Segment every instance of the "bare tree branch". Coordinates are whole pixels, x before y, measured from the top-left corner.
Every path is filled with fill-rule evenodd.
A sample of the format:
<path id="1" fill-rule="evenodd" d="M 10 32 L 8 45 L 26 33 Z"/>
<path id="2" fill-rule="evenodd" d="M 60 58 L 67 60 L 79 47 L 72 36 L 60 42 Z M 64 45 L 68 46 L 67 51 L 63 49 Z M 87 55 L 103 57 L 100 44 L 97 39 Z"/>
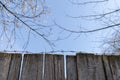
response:
<path id="1" fill-rule="evenodd" d="M 109 1 L 110 0 L 100 0 L 96 1 L 98 0 L 92 1 L 84 2 L 80 3 L 78 2 L 74 2 L 71 0 L 69 0 L 72 4 L 77 5 L 83 5 L 92 4 L 101 3 Z"/>
<path id="2" fill-rule="evenodd" d="M 80 16 L 73 16 L 67 15 L 68 17 L 75 18 L 87 18 L 100 19 L 111 14 L 113 14 L 119 12 L 120 12 L 120 9 L 117 9 L 115 10 L 101 14 L 93 15 Z"/>
<path id="3" fill-rule="evenodd" d="M 115 27 L 118 27 L 120 24 L 120 23 L 118 23 L 104 27 L 96 29 L 83 31 L 82 30 L 78 31 L 74 31 L 74 30 L 67 29 L 59 25 L 55 22 L 54 22 L 56 26 L 63 30 L 68 31 L 66 32 L 79 33 L 91 33 L 104 30 L 107 29 Z"/>
<path id="4" fill-rule="evenodd" d="M 74 34 L 77 35 L 75 34 L 79 35 L 77 37 L 83 33 L 91 33 L 104 30 L 111 28 L 115 28 L 120 26 L 120 22 L 119 20 L 120 14 L 119 16 L 120 10 L 119 6 L 114 8 L 110 8 L 109 10 L 109 7 L 105 9 L 107 11 L 99 11 L 102 13 L 96 14 L 92 14 L 76 16 L 67 15 L 67 16 L 75 19 L 79 18 L 84 19 L 101 20 L 102 23 L 107 24 L 107 26 L 105 26 L 98 28 L 96 27 L 94 30 L 93 28 L 86 30 L 81 29 L 79 30 L 75 30 L 69 29 L 69 27 L 62 26 L 53 21 L 53 25 L 42 24 L 43 19 L 42 18 L 46 15 L 47 11 L 49 14 L 48 7 L 44 6 L 44 0 L 8 0 L 2 1 L 4 0 L 0 1 L 0 23 L 2 27 L 1 28 L 0 38 L 3 36 L 5 36 L 7 40 L 9 45 L 14 45 L 17 38 L 16 39 L 16 35 L 18 37 L 17 33 L 18 34 L 17 30 L 21 31 L 26 32 L 26 33 L 23 38 L 25 37 L 26 45 L 25 43 L 24 49 L 26 49 L 30 39 L 33 33 L 34 37 L 39 36 L 39 38 L 45 41 L 52 48 L 54 44 L 52 42 L 56 41 L 65 39 L 69 37 Z M 82 4 L 83 5 L 85 5 L 88 7 L 89 4 L 90 6 L 98 3 L 101 4 L 103 3 L 110 2 L 110 0 L 90 0 L 78 2 L 74 0 L 68 0 L 74 5 L 78 5 L 80 8 Z M 111 42 L 110 46 L 115 49 L 115 47 L 117 51 L 120 51 L 119 47 L 120 47 L 119 41 L 120 42 L 118 34 L 114 36 L 112 37 L 114 37 L 113 41 L 108 41 Z M 66 51 L 58 50 L 56 51 L 52 50 L 54 51 L 49 51 L 50 53 L 55 52 L 75 52 L 73 51 Z M 66 33 L 65 35 L 59 34 L 56 36 L 57 31 L 60 32 Z M 55 36 L 54 40 L 51 40 L 51 36 L 52 34 L 56 34 L 53 36 Z M 22 32 L 19 33 L 22 37 Z M 12 39 L 14 39 L 13 41 L 12 43 Z M 84 26 L 83 26 L 84 28 L 86 27 Z M 99 5 L 98 7 L 100 7 Z M 85 6 L 82 6 L 83 7 Z"/>
<path id="5" fill-rule="evenodd" d="M 0 1 L 0 4 L 11 14 L 17 19 L 21 22 L 27 27 L 34 32 L 44 39 L 49 45 L 53 45 L 52 44 L 45 36 L 44 38 L 44 35 L 40 33 L 30 26 L 21 19 L 15 14 L 10 10 Z"/>

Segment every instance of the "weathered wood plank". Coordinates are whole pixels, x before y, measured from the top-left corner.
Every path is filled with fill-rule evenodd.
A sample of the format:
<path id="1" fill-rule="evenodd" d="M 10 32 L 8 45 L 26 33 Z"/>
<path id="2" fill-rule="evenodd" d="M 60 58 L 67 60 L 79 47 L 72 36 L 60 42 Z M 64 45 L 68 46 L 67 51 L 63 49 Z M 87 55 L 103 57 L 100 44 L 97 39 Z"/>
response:
<path id="1" fill-rule="evenodd" d="M 44 80 L 64 80 L 64 56 L 60 55 L 62 56 L 58 55 L 47 54 L 46 56 L 45 54 L 45 69 Z"/>
<path id="2" fill-rule="evenodd" d="M 88 68 L 89 66 L 88 70 L 89 68 L 89 74 L 93 74 L 90 76 L 87 78 L 90 79 L 91 77 L 92 76 L 93 79 L 90 80 L 106 80 L 105 76 L 104 69 L 102 61 L 102 56 L 96 55 L 87 55 L 88 63 Z M 92 68 L 92 72 L 91 70 Z"/>
<path id="3" fill-rule="evenodd" d="M 54 73 L 54 64 L 53 59 L 54 61 L 53 57 L 54 56 L 50 54 L 46 54 L 45 57 L 45 63 L 44 76 L 44 80 L 54 80 L 54 76 L 55 78 Z"/>
<path id="4" fill-rule="evenodd" d="M 21 58 L 21 54 L 10 54 L 4 53 L 0 53 L 0 80 L 18 80 L 19 78 L 19 73 Z"/>
<path id="5" fill-rule="evenodd" d="M 77 71 L 77 67 L 76 56 L 67 56 L 66 59 L 66 64 L 67 76 L 67 80 L 78 80 Z"/>
<path id="6" fill-rule="evenodd" d="M 107 80 L 105 78 L 103 64 L 102 65 L 102 60 L 101 56 L 97 56 L 90 54 L 78 54 L 77 57 L 77 64 L 78 76 L 78 80 Z"/>
<path id="7" fill-rule="evenodd" d="M 87 68 L 88 70 L 87 65 L 87 59 L 86 55 L 82 54 L 78 54 L 77 57 L 77 64 L 78 76 L 78 80 L 88 80 L 88 77 L 85 75 L 88 75 L 88 71 Z"/>
<path id="8" fill-rule="evenodd" d="M 62 55 L 54 55 L 54 61 L 55 75 L 55 79 L 53 80 L 65 80 L 64 71 L 64 56 Z"/>
<path id="9" fill-rule="evenodd" d="M 67 80 L 120 80 L 120 56 L 103 56 L 88 54 L 77 54 L 77 56 L 67 56 L 67 62 L 66 60 L 67 68 Z M 43 54 L 27 54 L 24 56 L 23 67 L 21 76 L 21 80 L 43 80 L 43 77 L 44 79 L 45 80 L 65 80 L 64 69 L 64 56 L 62 55 L 58 55 L 46 54 L 45 59 L 45 64 L 44 66 L 43 64 Z M 0 80 L 18 80 L 19 78 L 20 69 L 21 57 L 22 57 L 21 54 L 6 54 L 0 53 Z M 43 75 L 43 70 L 44 68 L 44 76 Z"/>
<path id="10" fill-rule="evenodd" d="M 20 54 L 12 54 L 10 63 L 9 70 L 8 79 L 6 80 L 18 80 L 19 79 L 19 75 L 20 71 L 21 61 L 22 55 Z"/>
<path id="11" fill-rule="evenodd" d="M 112 80 L 120 80 L 120 56 L 111 56 L 107 57 L 109 58 L 109 63 L 111 71 L 113 78 Z M 109 77 L 109 76 L 108 75 L 108 77 Z"/>
<path id="12" fill-rule="evenodd" d="M 106 80 L 113 80 L 112 71 L 111 73 L 110 63 L 108 57 L 110 56 L 105 56 L 104 54 L 103 59 L 104 68 L 105 70 Z"/>
<path id="13" fill-rule="evenodd" d="M 41 54 L 26 54 L 24 57 L 23 68 L 22 69 L 21 80 L 42 80 L 43 72 L 43 55 Z"/>
<path id="14" fill-rule="evenodd" d="M 8 54 L 0 53 L 0 80 L 7 80 L 8 73 L 9 71 L 9 67 L 11 59 L 11 54 Z"/>

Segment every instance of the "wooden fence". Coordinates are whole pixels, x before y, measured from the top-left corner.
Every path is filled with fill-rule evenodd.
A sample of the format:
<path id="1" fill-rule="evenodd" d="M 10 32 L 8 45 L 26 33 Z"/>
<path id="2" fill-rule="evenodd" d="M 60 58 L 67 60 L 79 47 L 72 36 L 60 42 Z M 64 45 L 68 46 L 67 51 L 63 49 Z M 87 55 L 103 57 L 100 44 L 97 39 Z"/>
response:
<path id="1" fill-rule="evenodd" d="M 20 54 L 8 54 L 0 53 L 0 80 L 116 80 L 120 80 L 120 56 L 108 56 L 102 55 L 104 56 L 99 55 L 87 54 L 78 54 L 75 56 L 66 56 L 66 69 L 64 67 L 64 56 L 62 55 L 60 55 L 46 54 L 44 57 L 43 54 L 25 54 L 24 57 L 23 64 L 21 64 L 22 59 L 22 55 Z M 67 78 L 65 79 L 65 75 L 64 71 L 65 69 L 67 73 Z"/>

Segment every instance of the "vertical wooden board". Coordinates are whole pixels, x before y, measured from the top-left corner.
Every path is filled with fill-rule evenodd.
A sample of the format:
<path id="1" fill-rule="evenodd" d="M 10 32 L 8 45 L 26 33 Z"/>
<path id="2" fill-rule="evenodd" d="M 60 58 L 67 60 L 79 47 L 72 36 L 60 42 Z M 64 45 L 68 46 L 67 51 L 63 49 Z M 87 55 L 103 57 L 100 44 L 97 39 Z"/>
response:
<path id="1" fill-rule="evenodd" d="M 109 58 L 110 66 L 113 78 L 113 80 L 120 80 L 120 56 L 110 56 Z"/>
<path id="2" fill-rule="evenodd" d="M 43 55 L 41 54 L 26 54 L 24 57 L 23 65 L 21 77 L 21 80 L 42 80 L 43 72 Z"/>
<path id="3" fill-rule="evenodd" d="M 54 58 L 52 54 L 46 54 L 45 57 L 45 63 L 44 76 L 44 80 L 55 80 L 54 78 L 55 76 L 53 75 L 55 75 L 54 71 L 55 73 L 54 68 L 54 59 L 52 58 Z"/>
<path id="4" fill-rule="evenodd" d="M 0 53 L 0 80 L 7 80 L 9 69 L 11 58 L 11 54 Z"/>
<path id="5" fill-rule="evenodd" d="M 19 79 L 19 75 L 20 71 L 21 61 L 22 55 L 20 54 L 12 54 L 11 59 L 9 70 L 8 79 L 6 80 L 18 80 Z"/>
<path id="6" fill-rule="evenodd" d="M 91 55 L 91 58 L 93 58 L 90 62 L 89 59 L 90 58 L 88 55 L 88 62 L 89 60 L 88 64 L 92 62 L 94 62 L 93 67 L 94 72 L 92 72 L 96 74 L 94 75 L 92 80 L 106 80 L 105 75 L 103 64 L 102 60 L 102 56 L 97 55 L 93 55 L 92 57 Z M 90 72 L 89 73 L 90 75 Z"/>
<path id="7" fill-rule="evenodd" d="M 78 76 L 78 80 L 107 80 L 105 78 L 103 65 L 102 62 L 102 57 L 100 56 L 96 56 L 92 54 L 78 54 L 77 57 L 77 64 Z"/>
<path id="8" fill-rule="evenodd" d="M 53 80 L 65 80 L 64 71 L 64 56 L 62 55 L 54 55 L 54 61 L 55 75 L 55 79 Z"/>
<path id="9" fill-rule="evenodd" d="M 88 72 L 87 63 L 87 59 L 86 54 L 77 54 L 77 64 L 78 76 L 78 80 L 88 80 L 88 76 L 87 78 Z"/>
<path id="10" fill-rule="evenodd" d="M 67 76 L 67 80 L 78 80 L 77 71 L 77 64 L 76 60 L 77 62 L 76 56 L 67 56 L 66 59 L 66 64 Z"/>
<path id="11" fill-rule="evenodd" d="M 60 55 L 58 55 L 46 54 L 45 57 L 45 63 L 44 76 L 44 80 L 65 80 L 64 73 L 64 56 Z"/>
<path id="12" fill-rule="evenodd" d="M 105 70 L 106 80 L 113 80 L 112 72 L 110 66 L 108 58 L 110 56 L 103 56 L 103 62 L 104 66 L 103 66 Z"/>
<path id="13" fill-rule="evenodd" d="M 86 57 L 87 61 L 87 67 L 88 69 L 87 70 L 89 71 L 85 72 L 89 74 L 85 76 L 87 76 L 87 80 L 89 79 L 90 80 L 96 80 L 96 74 L 95 76 L 96 71 L 96 67 L 94 59 L 94 55 L 90 55 L 92 54 L 88 55 L 90 54 L 86 54 L 87 58 Z"/>

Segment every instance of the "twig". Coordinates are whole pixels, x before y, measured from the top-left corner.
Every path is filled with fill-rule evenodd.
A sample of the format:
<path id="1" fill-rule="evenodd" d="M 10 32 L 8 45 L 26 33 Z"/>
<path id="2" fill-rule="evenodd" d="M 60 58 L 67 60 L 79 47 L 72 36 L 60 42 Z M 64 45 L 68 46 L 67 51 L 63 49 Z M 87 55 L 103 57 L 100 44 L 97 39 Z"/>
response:
<path id="1" fill-rule="evenodd" d="M 44 36 L 44 35 L 40 33 L 30 26 L 21 19 L 15 14 L 10 10 L 0 1 L 0 3 L 5 9 L 6 10 L 11 14 L 17 19 L 21 22 L 28 28 L 37 34 L 41 37 L 51 46 L 53 44 L 45 37 Z"/>
<path id="2" fill-rule="evenodd" d="M 69 0 L 72 4 L 77 5 L 82 5 L 93 4 L 105 2 L 110 0 L 102 0 L 96 1 L 98 0 L 94 1 L 89 1 L 80 3 L 78 2 L 74 2 L 71 0 Z"/>
<path id="3" fill-rule="evenodd" d="M 63 30 L 74 33 L 91 33 L 103 30 L 111 28 L 116 27 L 120 25 L 120 23 L 115 24 L 104 27 L 96 29 L 83 31 L 82 30 L 78 31 L 74 31 L 74 30 L 67 29 L 59 25 L 55 22 L 54 22 L 56 26 Z"/>

